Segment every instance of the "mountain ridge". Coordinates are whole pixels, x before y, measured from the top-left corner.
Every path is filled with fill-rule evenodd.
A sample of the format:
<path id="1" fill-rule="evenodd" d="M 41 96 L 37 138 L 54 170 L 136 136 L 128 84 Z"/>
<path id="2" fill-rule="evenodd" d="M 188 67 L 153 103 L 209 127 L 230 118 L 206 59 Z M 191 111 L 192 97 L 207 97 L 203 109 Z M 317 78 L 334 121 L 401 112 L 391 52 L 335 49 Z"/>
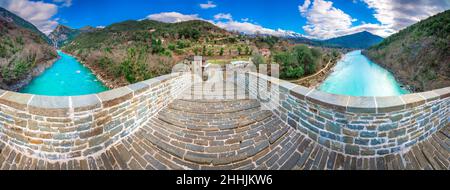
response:
<path id="1" fill-rule="evenodd" d="M 77 36 L 82 31 L 75 29 L 73 29 L 67 26 L 59 24 L 48 36 L 52 43 L 56 48 L 62 47 L 63 45 L 71 40 Z"/>
<path id="2" fill-rule="evenodd" d="M 32 78 L 40 74 L 48 67 L 52 65 L 57 56 L 55 49 L 53 49 L 45 38 L 43 38 L 42 34 L 35 26 L 16 15 L 5 11 L 5 9 L 0 9 L 0 88 L 8 90 L 17 91 L 30 82 Z"/>
<path id="3" fill-rule="evenodd" d="M 373 45 L 381 42 L 384 38 L 373 34 L 367 31 L 359 32 L 347 35 L 340 36 L 328 39 L 323 40 L 308 38 L 304 36 L 286 37 L 284 38 L 295 43 L 302 43 L 314 46 L 319 46 L 335 48 L 361 49 L 366 49 Z"/>
<path id="4" fill-rule="evenodd" d="M 234 42 L 239 42 L 238 38 L 229 38 L 232 34 L 208 22 L 194 20 L 176 23 L 167 23 L 151 20 L 127 20 L 118 23 L 114 23 L 101 29 L 86 33 L 82 33 L 77 36 L 71 41 L 63 46 L 62 50 L 76 56 L 78 58 L 104 78 L 108 79 L 110 84 L 114 86 L 121 86 L 153 77 L 159 75 L 170 73 L 173 65 L 188 55 L 196 53 L 209 54 L 220 54 L 218 44 L 227 43 L 230 39 Z M 221 49 L 222 54 L 228 53 L 228 49 Z"/>
<path id="5" fill-rule="evenodd" d="M 394 73 L 398 80 L 407 85 L 414 91 L 423 91 L 446 87 L 450 86 L 450 10 L 446 11 L 430 17 L 421 21 L 402 30 L 397 33 L 390 36 L 380 43 L 362 52 L 370 59 L 386 68 Z"/>
<path id="6" fill-rule="evenodd" d="M 355 49 L 365 49 L 370 47 L 381 42 L 384 38 L 381 37 L 373 34 L 367 31 L 363 31 L 361 32 L 360 32 L 348 35 L 341 36 L 325 40 L 319 42 L 320 45 L 334 47 L 352 48 Z"/>
<path id="7" fill-rule="evenodd" d="M 35 26 L 29 22 L 17 15 L 1 7 L 0 8 L 0 17 L 2 17 L 6 20 L 12 21 L 13 22 L 19 26 L 20 26 L 29 30 L 32 32 L 39 34 L 46 42 L 50 44 L 51 42 L 51 41 L 47 36 L 47 35 L 43 33 Z"/>
<path id="8" fill-rule="evenodd" d="M 115 86 L 122 86 L 137 81 L 143 80 L 153 76 L 165 74 L 170 71 L 172 65 L 195 55 L 199 55 L 221 59 L 228 59 L 234 57 L 245 56 L 249 56 L 260 49 L 270 49 L 289 48 L 288 42 L 277 37 L 273 36 L 253 36 L 251 37 L 234 32 L 227 31 L 209 22 L 199 20 L 195 20 L 173 23 L 168 23 L 151 20 L 128 20 L 121 22 L 112 24 L 102 29 L 87 33 L 83 33 L 79 35 L 73 40 L 62 47 L 62 50 L 74 55 L 99 73 L 103 72 L 103 78 L 109 78 L 111 84 L 115 83 Z M 129 67 L 133 67 L 141 64 L 140 68 L 124 69 L 124 65 L 138 61 Z M 145 68 L 144 63 L 151 65 L 148 71 L 137 71 Z"/>

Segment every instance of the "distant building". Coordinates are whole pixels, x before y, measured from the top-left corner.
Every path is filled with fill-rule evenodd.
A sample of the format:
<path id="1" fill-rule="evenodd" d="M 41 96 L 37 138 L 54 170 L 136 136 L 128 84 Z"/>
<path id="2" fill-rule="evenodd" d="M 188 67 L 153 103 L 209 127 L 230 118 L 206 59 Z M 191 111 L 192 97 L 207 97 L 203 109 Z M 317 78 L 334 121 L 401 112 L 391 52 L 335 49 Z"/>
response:
<path id="1" fill-rule="evenodd" d="M 195 59 L 195 57 L 201 57 L 202 59 L 202 64 L 203 68 L 207 63 L 207 61 L 206 57 L 198 56 L 190 55 L 192 56 L 190 56 L 186 58 L 189 63 L 192 63 Z"/>
<path id="2" fill-rule="evenodd" d="M 271 51 L 269 49 L 265 48 L 261 49 L 259 51 L 261 55 L 265 57 L 269 57 L 271 55 Z"/>

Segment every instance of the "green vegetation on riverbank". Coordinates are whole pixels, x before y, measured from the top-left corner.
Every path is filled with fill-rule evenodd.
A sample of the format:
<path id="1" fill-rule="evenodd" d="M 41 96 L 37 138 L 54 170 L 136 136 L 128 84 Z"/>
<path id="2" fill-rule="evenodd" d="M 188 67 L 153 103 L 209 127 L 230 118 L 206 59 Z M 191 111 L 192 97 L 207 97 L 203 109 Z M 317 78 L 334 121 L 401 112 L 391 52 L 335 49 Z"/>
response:
<path id="1" fill-rule="evenodd" d="M 450 10 L 431 17 L 418 23 L 406 28 L 398 33 L 392 35 L 379 44 L 372 47 L 363 53 L 377 63 L 391 70 L 401 82 L 409 86 L 415 91 L 423 91 L 450 86 Z"/>
<path id="2" fill-rule="evenodd" d="M 174 64 L 190 58 L 195 55 L 200 55 L 216 61 L 221 64 L 224 61 L 236 60 L 242 58 L 247 59 L 257 52 L 262 48 L 274 50 L 278 50 L 288 46 L 287 42 L 276 37 L 268 36 L 258 36 L 252 37 L 226 31 L 208 22 L 198 20 L 175 23 L 166 23 L 150 20 L 143 20 L 141 21 L 129 21 L 113 24 L 105 28 L 79 34 L 79 35 L 62 47 L 64 51 L 74 55 L 101 75 L 104 78 L 117 86 L 121 86 L 165 74 L 169 73 Z"/>
<path id="3" fill-rule="evenodd" d="M 284 52 L 279 52 L 274 55 L 274 61 L 279 64 L 281 69 L 280 74 L 281 79 L 295 79 L 311 74 L 315 72 L 322 56 L 322 52 L 320 50 L 313 48 L 309 48 L 304 45 L 297 45 L 291 49 Z"/>
<path id="4" fill-rule="evenodd" d="M 31 78 L 34 73 L 33 69 L 43 64 L 47 64 L 47 62 L 57 57 L 56 51 L 47 43 L 47 39 L 43 38 L 41 32 L 36 32 L 37 29 L 31 24 L 4 9 L 0 8 L 0 88 L 10 90 L 16 90 L 25 84 L 21 81 Z"/>

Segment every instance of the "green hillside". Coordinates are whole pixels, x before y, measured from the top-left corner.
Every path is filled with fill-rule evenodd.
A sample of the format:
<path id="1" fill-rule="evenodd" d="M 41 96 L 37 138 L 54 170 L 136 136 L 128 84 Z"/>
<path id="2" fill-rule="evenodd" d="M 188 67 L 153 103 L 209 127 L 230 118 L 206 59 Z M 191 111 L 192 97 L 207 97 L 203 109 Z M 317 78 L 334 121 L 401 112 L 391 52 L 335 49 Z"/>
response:
<path id="1" fill-rule="evenodd" d="M 256 37 L 250 38 L 246 36 L 226 31 L 208 22 L 198 20 L 175 23 L 166 23 L 150 20 L 135 21 L 131 20 L 113 24 L 105 28 L 79 35 L 69 43 L 62 47 L 63 51 L 73 54 L 98 73 L 102 73 L 103 78 L 107 78 L 118 86 L 143 80 L 171 72 L 172 66 L 176 63 L 194 55 L 201 55 L 207 57 L 211 60 L 219 62 L 223 60 L 243 59 L 248 60 L 252 54 L 257 52 L 259 48 L 267 48 L 274 49 L 282 47 L 284 42 L 277 38 L 273 37 Z"/>
<path id="2" fill-rule="evenodd" d="M 0 8 L 0 17 L 4 17 L 2 18 L 6 20 L 10 20 L 13 22 L 17 25 L 25 29 L 27 29 L 36 34 L 37 34 L 48 43 L 50 44 L 51 43 L 50 39 L 35 26 L 27 21 L 20 17 L 1 7 Z"/>
<path id="3" fill-rule="evenodd" d="M 18 90 L 47 66 L 51 65 L 51 61 L 57 57 L 56 51 L 48 44 L 46 40 L 42 38 L 41 33 L 36 33 L 29 29 L 22 27 L 23 25 L 28 26 L 32 26 L 32 24 L 23 22 L 19 25 L 15 23 L 15 20 L 24 20 L 20 19 L 10 20 L 11 16 L 7 17 L 0 16 L 0 88 L 10 90 Z"/>
<path id="4" fill-rule="evenodd" d="M 387 38 L 379 44 L 372 47 L 363 53 L 371 59 L 392 71 L 400 81 L 409 86 L 416 91 L 421 91 L 450 86 L 450 10 L 444 12 L 431 17 L 407 28 Z"/>

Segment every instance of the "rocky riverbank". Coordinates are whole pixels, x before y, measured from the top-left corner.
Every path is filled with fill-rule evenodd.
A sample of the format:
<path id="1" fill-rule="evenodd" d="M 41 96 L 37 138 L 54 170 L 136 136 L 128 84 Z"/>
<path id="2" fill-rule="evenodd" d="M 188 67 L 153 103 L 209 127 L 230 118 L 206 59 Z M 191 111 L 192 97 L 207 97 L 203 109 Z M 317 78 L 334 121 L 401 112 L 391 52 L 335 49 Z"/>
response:
<path id="1" fill-rule="evenodd" d="M 290 81 L 290 82 L 303 86 L 310 88 L 315 88 L 321 84 L 333 70 L 334 67 L 341 58 L 342 58 L 343 54 L 340 54 L 339 57 L 330 60 L 326 66 L 322 69 L 314 74 L 297 80 Z"/>
<path id="2" fill-rule="evenodd" d="M 100 81 L 107 87 L 110 89 L 113 89 L 121 87 L 128 85 L 129 84 L 121 81 L 123 80 L 117 80 L 113 79 L 106 74 L 106 72 L 104 72 L 99 68 L 95 67 L 88 63 L 82 60 L 75 55 L 65 51 L 62 51 L 65 53 L 75 58 L 82 64 L 90 70 L 97 78 Z"/>
<path id="3" fill-rule="evenodd" d="M 113 89 L 121 87 L 127 85 L 127 84 L 120 83 L 114 80 L 112 80 L 103 72 L 98 68 L 92 67 L 91 65 L 79 60 L 79 62 L 89 69 L 91 70 L 91 71 L 98 79 L 100 81 L 107 87 L 110 89 Z"/>
<path id="4" fill-rule="evenodd" d="M 421 84 L 416 81 L 412 80 L 410 76 L 414 74 L 409 72 L 404 67 L 403 69 L 399 68 L 394 68 L 390 65 L 384 64 L 384 62 L 379 60 L 375 60 L 371 55 L 369 55 L 367 50 L 360 52 L 365 56 L 371 61 L 377 64 L 385 69 L 390 72 L 394 76 L 396 81 L 397 81 L 402 85 L 404 85 L 401 87 L 412 93 L 415 93 L 423 91 L 423 88 L 420 87 Z"/>
<path id="5" fill-rule="evenodd" d="M 46 61 L 46 62 L 38 64 L 37 65 L 24 79 L 18 81 L 11 85 L 2 85 L 2 89 L 12 91 L 18 92 L 19 91 L 26 86 L 36 77 L 40 75 L 47 69 L 53 65 L 59 58 L 59 57 L 54 59 Z"/>
<path id="6" fill-rule="evenodd" d="M 363 54 L 374 62 L 393 73 L 398 81 L 405 85 L 415 92 L 427 91 L 435 89 L 444 88 L 450 86 L 450 42 L 449 38 L 450 34 L 450 10 L 448 10 L 428 18 L 406 28 L 401 31 L 386 38 L 383 42 L 372 47 L 362 52 Z"/>

